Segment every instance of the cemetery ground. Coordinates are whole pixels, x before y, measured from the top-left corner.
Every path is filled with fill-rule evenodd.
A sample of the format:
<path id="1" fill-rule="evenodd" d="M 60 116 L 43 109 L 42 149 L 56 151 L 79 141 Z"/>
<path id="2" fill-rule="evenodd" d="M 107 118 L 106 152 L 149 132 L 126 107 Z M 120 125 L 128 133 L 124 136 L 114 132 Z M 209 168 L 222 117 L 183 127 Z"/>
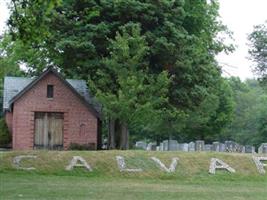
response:
<path id="1" fill-rule="evenodd" d="M 17 152 L 13 151 L 0 153 L 0 199 L 66 199 L 106 199 L 113 200 L 122 199 L 126 200 L 135 199 L 151 199 L 155 200 L 159 199 L 214 200 L 228 199 L 239 200 L 266 200 L 267 192 L 267 175 L 261 175 L 259 174 L 250 154 L 225 153 L 205 152 L 157 152 L 135 151 L 101 151 L 97 152 L 91 151 L 23 151 Z M 217 158 L 222 160 L 235 169 L 237 173 L 230 173 L 224 170 L 218 170 L 214 176 L 208 173 L 211 158 Z M 171 173 L 167 173 L 159 169 L 150 157 L 158 157 L 168 168 L 172 158 L 177 157 L 179 160 L 175 172 Z M 65 170 L 73 156 L 82 156 L 91 167 L 93 171 L 89 171 L 82 167 L 76 167 L 70 171 Z M 122 172 L 117 168 L 116 155 L 124 156 L 127 167 L 133 169 L 142 168 L 143 172 Z M 13 164 L 13 158 L 19 155 L 34 155 L 37 159 L 29 159 L 21 160 L 21 166 L 26 167 L 34 167 L 34 170 L 28 170 L 16 169 Z"/>

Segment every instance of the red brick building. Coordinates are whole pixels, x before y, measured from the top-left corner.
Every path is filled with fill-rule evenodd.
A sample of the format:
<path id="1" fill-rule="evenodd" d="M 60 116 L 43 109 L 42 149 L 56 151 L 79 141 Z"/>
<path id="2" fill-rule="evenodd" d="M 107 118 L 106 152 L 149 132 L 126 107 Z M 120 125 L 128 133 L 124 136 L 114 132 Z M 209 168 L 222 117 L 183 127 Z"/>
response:
<path id="1" fill-rule="evenodd" d="M 3 106 L 7 125 L 12 136 L 12 149 L 17 150 L 44 149 L 68 149 L 71 144 L 87 145 L 94 149 L 100 146 L 100 130 L 101 124 L 99 112 L 99 107 L 90 95 L 85 81 L 81 80 L 64 79 L 54 68 L 47 68 L 38 78 L 33 78 L 5 77 L 4 84 L 4 95 Z"/>

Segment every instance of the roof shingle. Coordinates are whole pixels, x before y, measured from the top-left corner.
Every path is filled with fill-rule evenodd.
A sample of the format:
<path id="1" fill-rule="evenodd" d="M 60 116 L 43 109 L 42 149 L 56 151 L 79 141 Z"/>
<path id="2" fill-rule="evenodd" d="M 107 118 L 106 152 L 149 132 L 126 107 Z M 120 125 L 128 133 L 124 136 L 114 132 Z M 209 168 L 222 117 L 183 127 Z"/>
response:
<path id="1" fill-rule="evenodd" d="M 4 80 L 3 102 L 3 110 L 9 110 L 11 105 L 11 100 L 20 92 L 26 87 L 33 81 L 37 78 L 32 78 L 12 77 L 5 77 Z M 66 80 L 81 96 L 99 112 L 100 112 L 100 106 L 90 94 L 87 86 L 85 81 L 83 80 L 66 79 Z"/>

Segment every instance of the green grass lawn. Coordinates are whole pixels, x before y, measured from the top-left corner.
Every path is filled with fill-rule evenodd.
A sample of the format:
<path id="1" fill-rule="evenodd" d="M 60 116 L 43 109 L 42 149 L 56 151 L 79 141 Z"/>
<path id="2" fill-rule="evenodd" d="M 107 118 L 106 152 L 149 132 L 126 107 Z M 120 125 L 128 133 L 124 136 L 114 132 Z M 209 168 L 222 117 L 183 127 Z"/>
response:
<path id="1" fill-rule="evenodd" d="M 248 178 L 224 176 L 220 175 L 213 176 L 175 179 L 168 180 L 145 178 L 130 178 L 92 177 L 70 176 L 43 175 L 24 173 L 9 172 L 0 174 L 1 181 L 0 194 L 0 199 L 6 200 L 11 199 L 23 199 L 27 200 L 36 199 L 42 200 L 43 199 L 51 200 L 56 199 L 76 199 L 97 200 L 101 199 L 114 200 L 135 200 L 139 199 L 156 200 L 161 200 L 165 199 L 170 200 L 174 199 L 185 200 L 252 200 L 267 200 L 267 179 L 259 177 L 255 178 L 252 177 Z"/>
<path id="2" fill-rule="evenodd" d="M 60 199 L 81 199 L 92 200 L 96 199 L 119 200 L 137 200 L 141 199 L 150 200 L 170 200 L 174 199 L 183 200 L 267 200 L 267 175 L 260 175 L 249 154 L 213 153 L 158 152 L 132 151 L 111 151 L 89 152 L 84 151 L 80 152 L 70 151 L 12 151 L 10 152 L 0 153 L 0 200 L 19 199 L 31 200 L 32 199 L 45 199 L 49 200 Z M 217 171 L 216 175 L 210 175 L 208 172 L 211 157 L 220 158 L 237 170 L 234 175 L 226 171 Z M 66 171 L 65 168 L 68 164 L 71 158 L 76 155 L 82 156 L 91 166 L 93 171 L 89 172 L 81 168 L 76 168 L 72 171 Z M 151 155 L 157 157 L 168 166 L 172 157 L 178 157 L 179 161 L 175 173 L 170 173 L 162 172 L 151 159 Z M 25 167 L 33 167 L 37 170 L 27 171 L 15 169 L 12 163 L 13 158 L 18 155 L 37 155 L 36 159 L 25 160 L 20 163 Z M 145 171 L 138 173 L 119 172 L 115 157 L 117 155 L 124 156 L 129 168 L 141 168 Z"/>

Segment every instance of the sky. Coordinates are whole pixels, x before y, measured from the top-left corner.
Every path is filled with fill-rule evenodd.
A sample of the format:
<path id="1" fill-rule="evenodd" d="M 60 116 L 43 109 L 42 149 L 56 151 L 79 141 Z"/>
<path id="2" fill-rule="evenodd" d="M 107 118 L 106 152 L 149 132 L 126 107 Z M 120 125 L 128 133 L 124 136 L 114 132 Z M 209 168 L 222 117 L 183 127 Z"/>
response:
<path id="1" fill-rule="evenodd" d="M 227 56 L 224 52 L 217 56 L 217 60 L 222 67 L 223 65 L 223 76 L 239 76 L 243 80 L 254 77 L 251 68 L 253 64 L 248 59 L 248 39 L 247 41 L 248 34 L 252 32 L 254 25 L 261 24 L 267 19 L 267 14 L 266 10 L 267 6 L 267 0 L 219 0 L 220 6 L 219 13 L 223 24 L 227 26 L 229 30 L 233 32 L 233 37 L 234 41 L 232 41 L 236 48 L 235 52 L 228 55 Z M 0 0 L 0 35 L 4 30 L 6 28 L 5 23 L 9 15 L 8 9 L 5 3 L 10 0 Z"/>
<path id="2" fill-rule="evenodd" d="M 247 40 L 248 34 L 252 32 L 255 25 L 264 23 L 267 19 L 267 14 L 266 10 L 267 6 L 267 0 L 219 0 L 220 4 L 220 9 L 219 11 L 223 24 L 227 25 L 228 29 L 233 32 L 234 44 L 237 46 L 235 52 L 229 55 L 223 53 L 217 56 L 217 61 L 223 66 L 224 75 L 229 76 L 229 74 L 233 76 L 239 76 L 243 80 L 254 77 L 251 68 L 254 64 L 248 59 L 248 45 L 249 41 Z"/>

